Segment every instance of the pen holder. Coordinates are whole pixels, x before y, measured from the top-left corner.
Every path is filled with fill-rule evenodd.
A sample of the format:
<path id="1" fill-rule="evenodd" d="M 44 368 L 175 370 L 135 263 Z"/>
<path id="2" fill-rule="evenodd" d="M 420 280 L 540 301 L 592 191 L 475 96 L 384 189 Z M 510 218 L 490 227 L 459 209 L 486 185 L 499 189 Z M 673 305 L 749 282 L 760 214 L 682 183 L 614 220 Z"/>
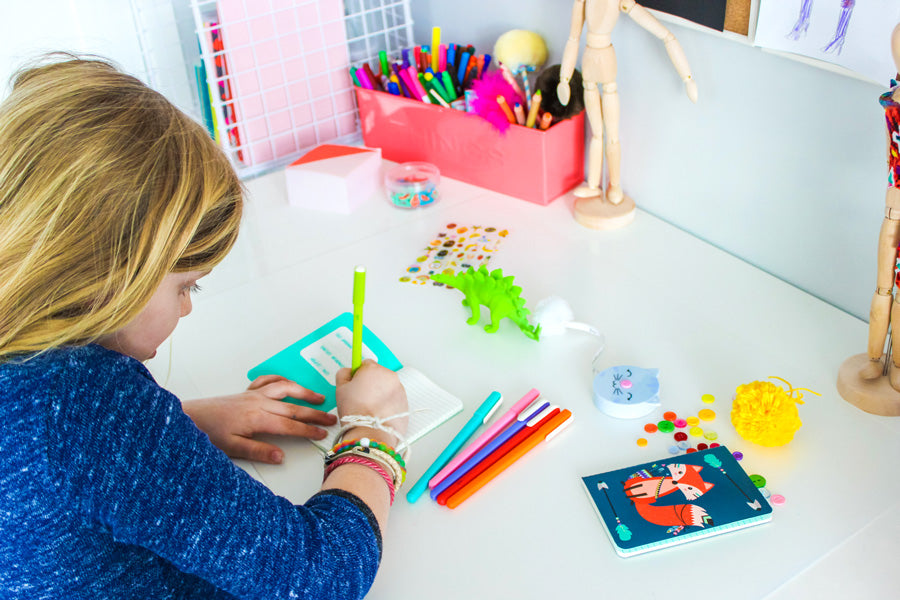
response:
<path id="1" fill-rule="evenodd" d="M 395 166 L 389 169 L 385 175 L 384 182 L 388 198 L 394 206 L 401 208 L 418 208 L 433 205 L 438 199 L 438 186 L 440 179 L 440 171 L 436 166 L 425 162 L 407 162 Z"/>
<path id="2" fill-rule="evenodd" d="M 426 161 L 438 167 L 443 175 L 541 205 L 546 205 L 571 190 L 584 180 L 584 111 L 545 130 L 512 125 L 503 134 L 481 117 L 461 111 L 368 89 L 355 88 L 364 143 L 368 148 L 382 148 L 382 158 L 400 163 L 411 161 Z"/>

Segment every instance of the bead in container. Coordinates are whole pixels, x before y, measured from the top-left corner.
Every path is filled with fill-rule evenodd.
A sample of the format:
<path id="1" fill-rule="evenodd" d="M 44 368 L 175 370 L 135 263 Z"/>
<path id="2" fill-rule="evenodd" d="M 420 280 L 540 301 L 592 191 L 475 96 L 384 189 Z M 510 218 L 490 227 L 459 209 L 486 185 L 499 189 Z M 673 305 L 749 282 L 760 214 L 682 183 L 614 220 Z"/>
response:
<path id="1" fill-rule="evenodd" d="M 438 187 L 440 179 L 440 173 L 438 167 L 426 162 L 407 162 L 395 166 L 389 169 L 385 175 L 384 183 L 388 197 L 393 205 L 402 208 L 419 208 L 434 204 L 439 198 Z"/>

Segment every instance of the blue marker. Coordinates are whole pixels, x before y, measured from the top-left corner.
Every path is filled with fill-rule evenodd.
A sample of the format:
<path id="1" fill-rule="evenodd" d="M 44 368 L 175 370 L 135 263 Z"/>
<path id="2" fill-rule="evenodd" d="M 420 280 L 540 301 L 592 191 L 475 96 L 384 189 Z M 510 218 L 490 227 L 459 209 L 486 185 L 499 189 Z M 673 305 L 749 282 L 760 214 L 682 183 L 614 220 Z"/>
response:
<path id="1" fill-rule="evenodd" d="M 408 502 L 415 503 L 425 491 L 429 480 L 441 470 L 462 447 L 482 424 L 487 422 L 493 414 L 502 404 L 502 396 L 494 390 L 474 413 L 470 419 L 431 465 L 406 494 Z"/>
<path id="2" fill-rule="evenodd" d="M 457 74 L 457 80 L 462 87 L 464 81 L 466 68 L 468 67 L 469 60 L 469 56 L 470 56 L 468 52 L 463 52 L 461 57 L 460 62 L 459 68 Z"/>

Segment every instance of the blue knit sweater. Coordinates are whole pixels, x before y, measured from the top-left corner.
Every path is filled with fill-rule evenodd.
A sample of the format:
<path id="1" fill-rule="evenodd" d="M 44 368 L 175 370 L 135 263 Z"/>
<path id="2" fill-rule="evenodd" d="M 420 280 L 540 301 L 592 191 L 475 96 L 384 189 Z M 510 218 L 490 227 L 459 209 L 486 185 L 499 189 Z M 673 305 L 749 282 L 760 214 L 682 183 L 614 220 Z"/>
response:
<path id="1" fill-rule="evenodd" d="M 276 495 L 234 465 L 183 412 L 178 398 L 157 385 L 141 362 L 95 345 L 51 351 L 30 360 L 0 363 L 0 598 L 104 599 L 109 598 L 335 598 L 343 600 L 364 597 L 374 578 L 381 555 L 381 535 L 371 510 L 355 496 L 342 492 L 321 492 L 299 507 Z"/>

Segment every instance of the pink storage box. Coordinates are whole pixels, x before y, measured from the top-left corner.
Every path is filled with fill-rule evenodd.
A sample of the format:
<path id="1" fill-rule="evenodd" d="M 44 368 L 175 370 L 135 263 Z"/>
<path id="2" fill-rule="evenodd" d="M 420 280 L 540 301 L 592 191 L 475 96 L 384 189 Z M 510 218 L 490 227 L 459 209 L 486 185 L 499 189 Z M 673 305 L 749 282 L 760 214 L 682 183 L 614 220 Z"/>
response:
<path id="1" fill-rule="evenodd" d="M 383 158 L 397 162 L 422 161 L 433 163 L 446 176 L 542 205 L 546 205 L 582 182 L 584 177 L 584 113 L 554 125 L 545 131 L 513 125 L 503 134 L 480 117 L 463 112 L 371 90 L 356 88 L 363 137 L 366 147 L 381 147 Z"/>

